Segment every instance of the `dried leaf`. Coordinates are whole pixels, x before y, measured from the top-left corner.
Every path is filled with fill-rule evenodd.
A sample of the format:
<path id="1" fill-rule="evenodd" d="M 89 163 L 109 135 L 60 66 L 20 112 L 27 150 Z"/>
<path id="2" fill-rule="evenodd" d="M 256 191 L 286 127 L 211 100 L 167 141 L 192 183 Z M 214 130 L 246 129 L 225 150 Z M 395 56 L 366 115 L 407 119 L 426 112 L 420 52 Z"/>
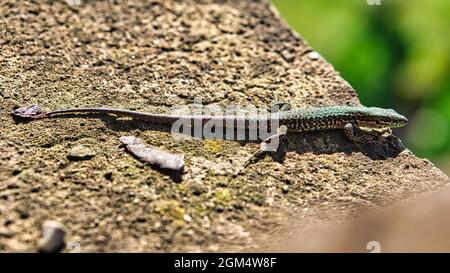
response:
<path id="1" fill-rule="evenodd" d="M 174 154 L 167 152 L 163 151 L 159 149 L 148 146 L 143 139 L 132 136 L 124 136 L 119 139 L 122 143 L 126 145 L 127 150 L 141 160 L 141 161 L 149 163 L 163 169 L 169 169 L 173 170 L 178 171 L 182 170 L 184 166 L 184 155 L 180 154 Z"/>

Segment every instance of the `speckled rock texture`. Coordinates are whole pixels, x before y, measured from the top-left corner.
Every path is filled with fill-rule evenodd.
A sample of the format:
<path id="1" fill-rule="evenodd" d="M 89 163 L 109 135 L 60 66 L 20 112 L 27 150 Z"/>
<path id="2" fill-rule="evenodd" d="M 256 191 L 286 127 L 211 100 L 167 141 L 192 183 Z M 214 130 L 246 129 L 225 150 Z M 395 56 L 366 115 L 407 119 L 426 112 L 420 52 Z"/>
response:
<path id="1" fill-rule="evenodd" d="M 118 251 L 155 252 L 188 251 L 262 251 L 289 237 L 293 228 L 313 222 L 327 223 L 344 221 L 358 217 L 360 209 L 376 210 L 422 192 L 434 190 L 448 183 L 448 177 L 427 160 L 416 158 L 395 136 L 383 137 L 368 133 L 373 142 L 356 146 L 348 142 L 340 131 L 290 135 L 288 151 L 282 164 L 268 156 L 244 169 L 241 164 L 259 147 L 257 143 L 194 139 L 175 140 L 171 137 L 170 128 L 98 115 L 74 116 L 16 124 L 9 114 L 16 107 L 38 102 L 50 109 L 68 107 L 107 106 L 146 111 L 168 112 L 171 106 L 191 104 L 195 97 L 201 97 L 205 105 L 215 104 L 221 106 L 233 104 L 267 107 L 274 101 L 289 101 L 296 107 L 327 105 L 359 105 L 355 91 L 333 68 L 284 23 L 267 1 L 138 1 L 81 1 L 81 5 L 71 6 L 64 1 L 29 1 L 1 0 L 0 8 L 0 251 L 37 251 L 43 222 L 56 221 L 65 226 L 67 245 L 79 245 L 79 251 L 114 252 Z M 118 138 L 130 134 L 166 151 L 185 154 L 185 169 L 179 182 L 141 162 L 125 151 Z M 89 152 L 96 155 L 82 160 L 70 160 L 67 156 L 74 147 L 89 147 Z"/>

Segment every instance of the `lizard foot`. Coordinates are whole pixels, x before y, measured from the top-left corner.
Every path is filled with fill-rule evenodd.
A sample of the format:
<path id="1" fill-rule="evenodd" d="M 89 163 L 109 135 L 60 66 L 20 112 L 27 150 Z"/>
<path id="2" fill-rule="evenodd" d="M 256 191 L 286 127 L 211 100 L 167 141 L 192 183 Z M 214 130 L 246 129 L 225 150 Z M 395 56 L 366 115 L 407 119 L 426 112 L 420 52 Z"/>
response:
<path id="1" fill-rule="evenodd" d="M 259 150 L 252 155 L 244 164 L 244 167 L 246 167 L 252 163 L 256 162 L 260 159 L 265 155 L 269 153 L 276 153 L 280 151 L 280 147 L 284 146 L 286 140 L 287 128 L 285 125 L 281 126 L 277 129 L 277 133 L 273 135 L 261 142 Z"/>
<path id="2" fill-rule="evenodd" d="M 287 102 L 276 102 L 272 103 L 270 111 L 272 113 L 283 112 L 291 110 L 291 104 Z"/>

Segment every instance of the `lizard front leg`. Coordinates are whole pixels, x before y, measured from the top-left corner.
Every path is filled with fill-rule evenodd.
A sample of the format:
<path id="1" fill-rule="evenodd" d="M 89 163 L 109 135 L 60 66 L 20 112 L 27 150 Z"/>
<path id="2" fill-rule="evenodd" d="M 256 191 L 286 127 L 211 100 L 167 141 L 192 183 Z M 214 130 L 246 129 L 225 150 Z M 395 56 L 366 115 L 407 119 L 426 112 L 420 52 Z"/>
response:
<path id="1" fill-rule="evenodd" d="M 354 133 L 354 127 L 352 123 L 347 123 L 344 127 L 344 133 L 345 135 L 348 140 L 354 143 L 356 143 L 356 139 L 357 140 Z"/>
<path id="2" fill-rule="evenodd" d="M 271 153 L 278 152 L 281 145 L 286 141 L 287 127 L 283 125 L 277 129 L 277 133 L 269 137 L 261 142 L 259 150 L 252 155 L 244 164 L 244 167 L 246 167 L 250 164 L 258 160 L 264 155 L 268 153 Z"/>

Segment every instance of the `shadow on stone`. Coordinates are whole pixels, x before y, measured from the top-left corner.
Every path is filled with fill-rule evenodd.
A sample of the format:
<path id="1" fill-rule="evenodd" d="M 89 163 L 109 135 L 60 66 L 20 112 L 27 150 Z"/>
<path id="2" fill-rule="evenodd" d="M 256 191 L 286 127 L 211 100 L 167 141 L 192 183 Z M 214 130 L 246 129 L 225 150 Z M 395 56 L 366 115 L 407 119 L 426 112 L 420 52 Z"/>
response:
<path id="1" fill-rule="evenodd" d="M 405 149 L 399 139 L 392 135 L 385 136 L 381 133 L 376 131 L 364 131 L 360 129 L 355 129 L 354 133 L 358 141 L 353 143 L 346 138 L 342 130 L 331 130 L 307 133 L 290 134 L 287 138 L 288 144 L 288 152 L 292 152 L 294 151 L 301 154 L 310 152 L 316 154 L 324 154 L 343 153 L 350 154 L 358 151 L 373 160 L 383 160 L 389 158 L 393 158 L 397 156 Z"/>
<path id="2" fill-rule="evenodd" d="M 405 149 L 399 139 L 392 135 L 385 136 L 381 132 L 375 131 L 367 131 L 355 128 L 354 132 L 358 141 L 353 143 L 346 138 L 342 130 L 327 130 L 315 132 L 287 133 L 286 141 L 278 151 L 273 153 L 267 153 L 274 161 L 283 162 L 287 152 L 296 152 L 300 154 L 306 153 L 323 154 L 343 153 L 350 154 L 358 151 L 373 160 L 382 160 L 395 157 Z M 112 116 L 100 114 L 66 114 L 60 115 L 56 118 L 94 118 L 102 120 L 111 130 L 123 132 L 127 132 L 135 130 L 151 130 L 171 133 L 171 126 L 163 124 L 156 124 L 135 119 L 119 118 Z M 259 140 L 236 140 L 242 145 L 249 143 L 259 143 Z M 193 130 L 187 130 L 186 136 L 193 137 Z M 223 129 L 223 135 L 225 135 L 225 129 Z M 246 132 L 247 137 L 249 132 Z"/>

